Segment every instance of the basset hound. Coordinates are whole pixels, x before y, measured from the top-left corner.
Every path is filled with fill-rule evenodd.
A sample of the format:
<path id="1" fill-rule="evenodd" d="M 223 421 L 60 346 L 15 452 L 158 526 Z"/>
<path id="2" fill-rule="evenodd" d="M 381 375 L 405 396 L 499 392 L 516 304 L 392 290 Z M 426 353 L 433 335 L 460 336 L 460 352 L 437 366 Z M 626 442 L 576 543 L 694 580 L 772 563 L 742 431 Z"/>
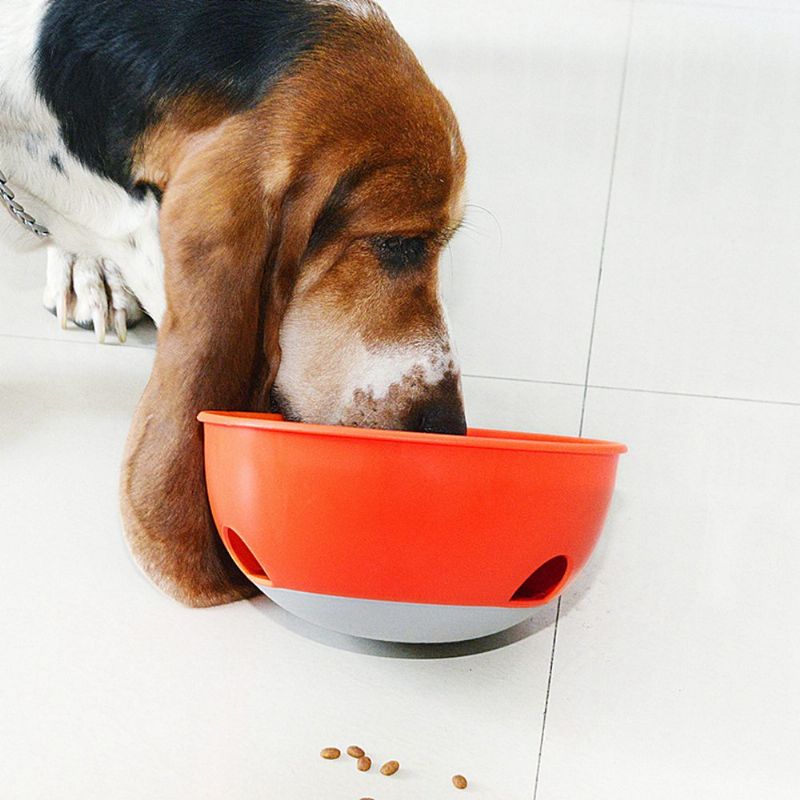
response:
<path id="1" fill-rule="evenodd" d="M 195 416 L 201 409 L 278 410 L 290 420 L 464 434 L 465 422 L 459 373 L 438 291 L 437 261 L 463 214 L 465 155 L 454 114 L 381 9 L 371 0 L 5 0 L 0 38 L 0 167 L 5 177 L 5 203 L 28 228 L 48 235 L 46 304 L 62 321 L 94 328 L 100 340 L 113 327 L 121 340 L 145 311 L 159 327 L 154 368 L 133 420 L 122 468 L 121 497 L 125 532 L 133 557 L 155 584 L 183 603 L 204 607 L 256 594 L 221 547 L 210 516 L 203 475 L 202 433 Z M 4 234 L 16 226 L 3 215 Z"/>

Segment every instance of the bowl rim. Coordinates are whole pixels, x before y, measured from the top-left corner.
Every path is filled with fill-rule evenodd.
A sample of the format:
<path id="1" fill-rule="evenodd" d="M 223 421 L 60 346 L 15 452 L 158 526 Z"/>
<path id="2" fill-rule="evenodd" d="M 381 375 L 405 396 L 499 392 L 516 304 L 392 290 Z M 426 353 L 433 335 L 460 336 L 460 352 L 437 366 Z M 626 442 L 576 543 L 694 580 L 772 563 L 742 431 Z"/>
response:
<path id="1" fill-rule="evenodd" d="M 468 427 L 468 436 L 394 430 L 376 429 L 287 421 L 279 414 L 256 412 L 240 412 L 205 410 L 197 414 L 197 419 L 205 425 L 278 431 L 298 434 L 347 438 L 467 447 L 592 455 L 617 455 L 627 452 L 627 446 L 617 442 L 585 438 Z"/>

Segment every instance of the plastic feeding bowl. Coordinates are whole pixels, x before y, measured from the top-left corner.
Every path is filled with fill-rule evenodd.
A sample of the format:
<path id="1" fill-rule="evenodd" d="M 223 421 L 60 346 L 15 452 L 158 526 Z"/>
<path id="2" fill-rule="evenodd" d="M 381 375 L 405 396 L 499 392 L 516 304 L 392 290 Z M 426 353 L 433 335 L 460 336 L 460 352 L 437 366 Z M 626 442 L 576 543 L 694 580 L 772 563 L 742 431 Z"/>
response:
<path id="1" fill-rule="evenodd" d="M 503 630 L 530 617 L 536 608 L 562 592 L 587 560 L 599 536 L 614 486 L 617 461 L 626 446 L 602 441 L 469 428 L 466 436 L 378 430 L 288 422 L 274 414 L 203 412 L 206 476 L 211 509 L 224 544 L 242 571 L 271 599 L 300 618 L 343 633 L 396 642 L 441 642 L 471 639 Z"/>

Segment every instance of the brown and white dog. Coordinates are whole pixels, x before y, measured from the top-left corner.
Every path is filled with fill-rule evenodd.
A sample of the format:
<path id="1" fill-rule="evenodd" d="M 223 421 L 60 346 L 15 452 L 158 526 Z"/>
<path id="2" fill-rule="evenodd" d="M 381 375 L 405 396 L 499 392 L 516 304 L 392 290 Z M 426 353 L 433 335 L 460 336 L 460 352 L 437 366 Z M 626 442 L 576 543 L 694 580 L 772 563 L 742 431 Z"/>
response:
<path id="1" fill-rule="evenodd" d="M 281 410 L 290 420 L 459 433 L 466 431 L 459 377 L 438 292 L 437 257 L 462 218 L 465 156 L 452 110 L 377 5 L 361 0 L 6 0 L 0 43 L 0 167 L 24 208 L 49 229 L 46 303 L 61 320 L 94 327 L 99 339 L 112 326 L 121 338 L 144 309 L 160 326 L 155 365 L 130 430 L 122 477 L 122 504 L 126 535 L 134 557 L 156 584 L 187 605 L 210 605 L 256 594 L 226 555 L 215 533 L 205 494 L 201 430 L 195 418 L 199 409 Z"/>

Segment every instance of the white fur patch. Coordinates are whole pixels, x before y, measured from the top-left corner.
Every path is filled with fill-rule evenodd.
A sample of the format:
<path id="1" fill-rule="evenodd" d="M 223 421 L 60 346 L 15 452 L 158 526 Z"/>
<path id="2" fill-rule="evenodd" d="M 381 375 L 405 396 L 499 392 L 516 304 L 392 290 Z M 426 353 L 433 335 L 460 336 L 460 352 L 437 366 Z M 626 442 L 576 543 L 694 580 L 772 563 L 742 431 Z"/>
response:
<path id="1" fill-rule="evenodd" d="M 434 341 L 426 345 L 414 347 L 386 346 L 376 349 L 364 347 L 361 343 L 355 348 L 357 355 L 350 366 L 348 379 L 342 390 L 342 399 L 345 403 L 350 401 L 358 390 L 366 392 L 377 401 L 385 399 L 391 387 L 398 384 L 407 376 L 420 375 L 427 385 L 433 386 L 442 380 L 447 372 L 456 369 L 449 347 L 438 341 Z"/>

